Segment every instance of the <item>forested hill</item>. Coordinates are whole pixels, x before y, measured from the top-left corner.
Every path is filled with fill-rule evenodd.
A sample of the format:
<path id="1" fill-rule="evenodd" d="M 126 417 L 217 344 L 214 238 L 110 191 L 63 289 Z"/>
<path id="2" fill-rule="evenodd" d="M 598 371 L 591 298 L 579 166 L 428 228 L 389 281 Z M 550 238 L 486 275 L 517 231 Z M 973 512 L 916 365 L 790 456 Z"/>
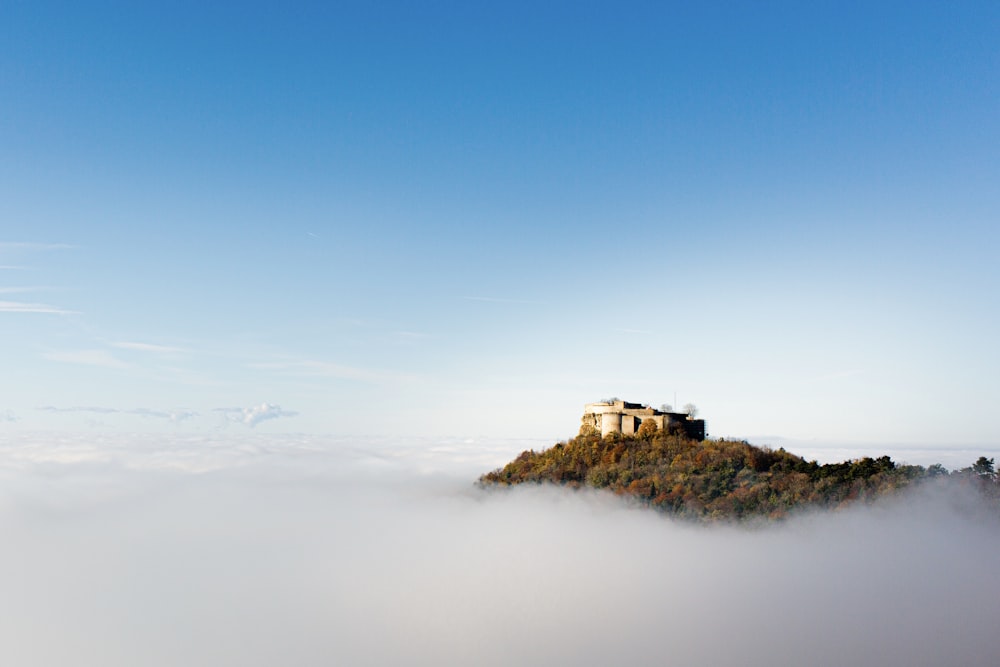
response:
<path id="1" fill-rule="evenodd" d="M 591 431 L 541 452 L 525 451 L 507 465 L 480 477 L 481 485 L 505 485 L 548 482 L 573 487 L 590 487 L 612 491 L 671 514 L 702 521 L 780 518 L 797 509 L 808 507 L 836 508 L 857 501 L 869 501 L 932 478 L 952 477 L 962 483 L 975 485 L 996 501 L 1000 494 L 992 459 L 981 458 L 973 466 L 950 474 L 943 466 L 898 465 L 886 456 L 821 465 L 784 451 L 754 446 L 744 441 L 718 440 L 698 441 L 658 431 L 635 436 L 613 433 L 603 437 Z"/>

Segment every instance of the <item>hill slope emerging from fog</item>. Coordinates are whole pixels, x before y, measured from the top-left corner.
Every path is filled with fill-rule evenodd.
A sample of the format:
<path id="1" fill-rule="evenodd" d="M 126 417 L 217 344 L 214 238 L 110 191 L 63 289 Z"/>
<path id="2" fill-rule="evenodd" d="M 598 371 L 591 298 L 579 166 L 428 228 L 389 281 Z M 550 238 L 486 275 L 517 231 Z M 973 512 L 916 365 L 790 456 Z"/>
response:
<path id="1" fill-rule="evenodd" d="M 727 520 L 778 519 L 795 510 L 810 507 L 836 508 L 858 501 L 870 501 L 932 478 L 953 478 L 960 483 L 978 486 L 995 501 L 1000 495 L 992 460 L 981 457 L 973 467 L 950 473 L 941 466 L 898 465 L 886 456 L 821 465 L 785 451 L 754 446 L 744 441 L 718 440 L 696 441 L 680 435 L 658 432 L 639 436 L 584 434 L 540 452 L 526 451 L 505 466 L 482 476 L 479 483 L 485 486 L 548 482 L 578 488 L 583 486 L 609 490 L 673 515 L 701 521 Z"/>

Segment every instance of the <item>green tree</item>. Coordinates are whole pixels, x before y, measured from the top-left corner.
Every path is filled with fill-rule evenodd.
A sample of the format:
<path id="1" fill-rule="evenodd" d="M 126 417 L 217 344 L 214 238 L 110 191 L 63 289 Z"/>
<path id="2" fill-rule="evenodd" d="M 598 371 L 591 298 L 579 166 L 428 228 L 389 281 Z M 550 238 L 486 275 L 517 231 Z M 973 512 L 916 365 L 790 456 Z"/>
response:
<path id="1" fill-rule="evenodd" d="M 947 469 L 943 465 L 939 463 L 935 463 L 927 468 L 927 475 L 930 477 L 935 477 L 944 476 L 948 474 Z"/>
<path id="2" fill-rule="evenodd" d="M 996 474 L 994 468 L 994 459 L 992 458 L 987 459 L 985 456 L 981 456 L 972 467 L 973 472 L 982 477 L 990 480 L 994 480 Z"/>

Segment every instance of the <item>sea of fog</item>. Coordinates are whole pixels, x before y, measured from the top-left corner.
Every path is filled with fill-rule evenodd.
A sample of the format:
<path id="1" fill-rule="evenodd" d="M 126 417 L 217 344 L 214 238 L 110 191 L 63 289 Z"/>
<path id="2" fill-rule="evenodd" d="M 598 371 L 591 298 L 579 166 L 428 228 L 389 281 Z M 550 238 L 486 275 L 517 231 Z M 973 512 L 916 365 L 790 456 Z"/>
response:
<path id="1" fill-rule="evenodd" d="M 1000 665 L 1000 522 L 963 493 L 932 488 L 910 497 L 834 513 L 815 513 L 760 529 L 690 526 L 625 504 L 610 495 L 540 487 L 485 492 L 472 484 L 476 477 L 528 447 L 541 448 L 548 442 L 342 439 L 286 436 L 76 436 L 0 435 L 0 664 L 41 666 L 308 665 L 947 665 Z"/>

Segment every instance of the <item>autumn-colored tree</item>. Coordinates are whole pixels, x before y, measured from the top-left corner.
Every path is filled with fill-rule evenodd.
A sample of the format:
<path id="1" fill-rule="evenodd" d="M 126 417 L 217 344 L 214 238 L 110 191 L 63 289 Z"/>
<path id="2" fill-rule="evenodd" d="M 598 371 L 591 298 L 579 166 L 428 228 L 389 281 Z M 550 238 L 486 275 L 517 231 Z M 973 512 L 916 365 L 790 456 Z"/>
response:
<path id="1" fill-rule="evenodd" d="M 648 419 L 643 420 L 638 429 L 637 432 L 638 437 L 645 439 L 652 437 L 659 429 L 657 423 L 652 419 L 646 418 Z"/>
<path id="2" fill-rule="evenodd" d="M 982 456 L 974 465 L 950 475 L 938 463 L 926 469 L 920 466 L 897 465 L 887 456 L 820 465 L 785 451 L 756 447 L 744 441 L 721 440 L 693 440 L 682 434 L 655 429 L 653 420 L 645 420 L 635 436 L 615 432 L 603 437 L 594 429 L 541 452 L 526 451 L 504 467 L 486 474 L 479 480 L 482 485 L 504 485 L 547 482 L 576 488 L 584 485 L 604 489 L 679 517 L 703 521 L 778 519 L 806 506 L 838 508 L 850 503 L 870 502 L 924 480 L 975 482 L 986 498 L 1000 505 L 1000 486 L 992 482 L 996 475 L 992 460 Z"/>

